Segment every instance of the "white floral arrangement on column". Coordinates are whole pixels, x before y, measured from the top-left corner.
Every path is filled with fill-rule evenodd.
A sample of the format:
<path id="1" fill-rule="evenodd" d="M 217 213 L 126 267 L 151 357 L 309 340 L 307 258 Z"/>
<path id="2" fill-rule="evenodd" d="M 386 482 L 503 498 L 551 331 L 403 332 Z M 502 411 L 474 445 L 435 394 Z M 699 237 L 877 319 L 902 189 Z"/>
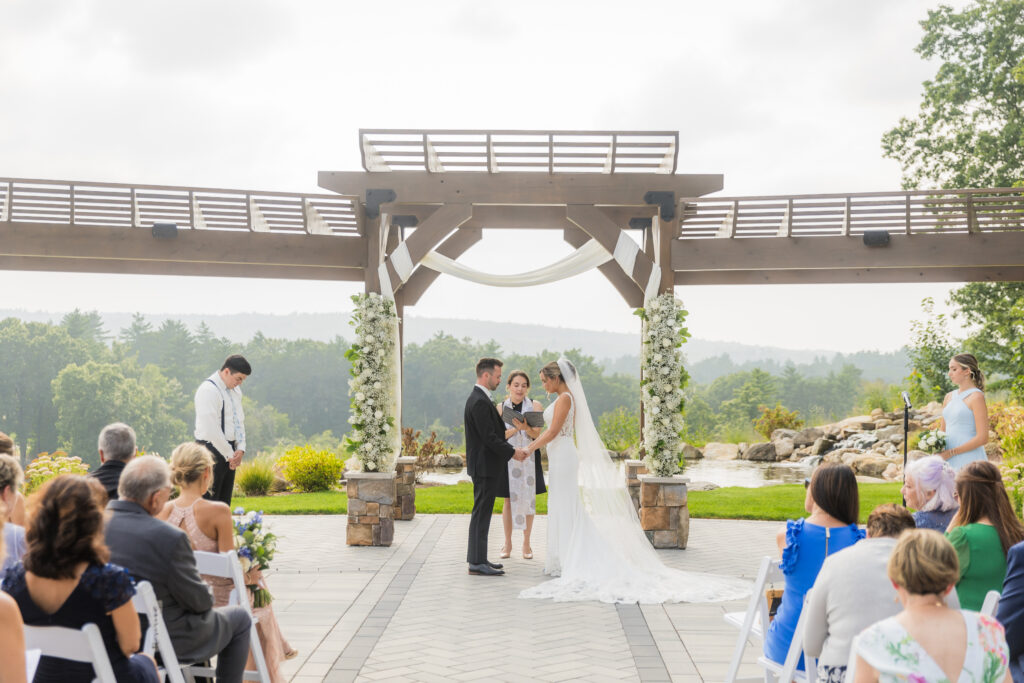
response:
<path id="1" fill-rule="evenodd" d="M 689 376 L 683 368 L 680 348 L 690 335 L 687 329 L 683 326 L 687 313 L 682 307 L 682 302 L 671 293 L 664 293 L 648 301 L 646 307 L 636 311 L 643 321 L 642 381 L 641 386 L 644 414 L 643 443 L 646 454 L 644 461 L 649 472 L 656 476 L 670 476 L 682 472 L 681 457 L 683 446 L 683 388 Z"/>
<path id="2" fill-rule="evenodd" d="M 348 418 L 352 428 L 346 439 L 346 450 L 356 458 L 362 470 L 368 472 L 390 472 L 400 447 L 400 430 L 396 427 L 398 362 L 397 356 L 398 320 L 394 301 L 375 293 L 353 295 L 354 308 L 351 323 L 355 328 L 356 339 L 345 355 L 351 364 L 349 387 L 352 415 Z"/>

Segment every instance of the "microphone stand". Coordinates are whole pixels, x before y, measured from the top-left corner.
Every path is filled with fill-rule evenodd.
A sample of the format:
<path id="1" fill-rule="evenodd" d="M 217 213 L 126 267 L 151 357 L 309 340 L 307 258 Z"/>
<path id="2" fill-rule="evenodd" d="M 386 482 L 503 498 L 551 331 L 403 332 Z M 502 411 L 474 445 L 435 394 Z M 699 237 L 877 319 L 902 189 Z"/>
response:
<path id="1" fill-rule="evenodd" d="M 904 402 L 904 413 L 903 426 L 904 430 L 903 449 L 903 479 L 904 485 L 906 480 L 906 470 L 907 464 L 909 420 L 909 411 L 911 407 L 911 403 L 907 391 L 900 392 Z M 902 500 L 903 507 L 906 507 L 906 499 L 904 494 Z"/>

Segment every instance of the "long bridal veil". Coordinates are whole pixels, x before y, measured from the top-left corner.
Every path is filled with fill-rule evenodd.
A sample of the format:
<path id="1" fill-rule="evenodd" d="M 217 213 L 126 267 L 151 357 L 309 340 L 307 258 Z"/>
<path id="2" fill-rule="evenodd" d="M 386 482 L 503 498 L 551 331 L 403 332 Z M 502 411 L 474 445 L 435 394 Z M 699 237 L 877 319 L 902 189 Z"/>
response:
<path id="1" fill-rule="evenodd" d="M 738 599 L 750 595 L 750 583 L 739 579 L 675 570 L 664 565 L 642 529 L 623 477 L 608 455 L 595 427 L 584 390 L 575 366 L 568 359 L 560 358 L 558 365 L 575 404 L 575 448 L 578 454 L 578 488 L 581 506 L 574 520 L 562 520 L 572 525 L 572 536 L 561 560 L 561 576 L 525 590 L 519 596 L 525 598 L 551 598 L 557 601 L 595 600 L 619 603 L 704 602 Z M 558 445 L 549 444 L 549 457 L 558 457 L 558 450 L 572 444 Z"/>

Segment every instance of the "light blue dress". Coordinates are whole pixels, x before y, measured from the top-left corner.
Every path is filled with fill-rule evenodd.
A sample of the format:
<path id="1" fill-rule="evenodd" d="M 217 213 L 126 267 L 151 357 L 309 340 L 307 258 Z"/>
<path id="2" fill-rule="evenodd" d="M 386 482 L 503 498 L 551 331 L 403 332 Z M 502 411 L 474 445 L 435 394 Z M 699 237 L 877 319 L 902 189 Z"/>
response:
<path id="1" fill-rule="evenodd" d="M 980 390 L 976 388 L 970 388 L 964 391 L 956 390 L 952 393 L 949 403 L 943 409 L 943 418 L 945 423 L 946 441 L 946 449 L 957 448 L 976 436 L 975 419 L 972 410 L 964 401 L 965 397 Z M 983 447 L 979 447 L 952 457 L 947 461 L 954 470 L 958 470 L 970 462 L 988 459 Z"/>

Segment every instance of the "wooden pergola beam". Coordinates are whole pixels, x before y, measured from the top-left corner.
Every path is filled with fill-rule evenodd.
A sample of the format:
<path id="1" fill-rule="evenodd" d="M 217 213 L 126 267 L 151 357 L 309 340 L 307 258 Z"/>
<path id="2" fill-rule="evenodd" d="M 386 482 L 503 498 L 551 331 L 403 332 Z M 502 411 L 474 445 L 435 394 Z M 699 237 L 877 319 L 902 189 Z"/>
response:
<path id="1" fill-rule="evenodd" d="M 40 223 L 2 222 L 0 226 L 0 268 L 51 271 L 254 277 L 362 281 L 365 264 L 364 238 L 353 236 L 265 233 L 213 230 L 179 230 L 173 239 L 156 239 L 149 228 L 93 226 L 72 226 Z"/>
<path id="2" fill-rule="evenodd" d="M 993 266 L 991 267 L 883 268 L 832 269 L 824 268 L 756 271 L 758 270 L 734 271 L 724 270 L 675 272 L 674 282 L 675 286 L 719 285 L 820 284 L 863 284 L 933 282 L 1024 282 L 1024 266 Z"/>
<path id="3" fill-rule="evenodd" d="M 635 308 L 643 306 L 643 291 L 628 275 L 624 273 L 620 265 L 615 261 L 611 260 L 597 267 L 600 271 L 620 294 L 629 306 Z M 563 237 L 565 241 L 575 248 L 579 248 L 591 238 L 581 229 L 574 227 L 568 227 L 563 232 Z"/>
<path id="4" fill-rule="evenodd" d="M 410 278 L 401 288 L 396 297 L 404 306 L 411 306 L 416 304 L 432 283 L 436 280 L 440 273 L 432 269 L 421 266 L 415 270 Z M 482 239 L 482 231 L 478 229 L 462 227 L 444 241 L 436 250 L 440 254 L 452 259 L 457 259 L 471 247 Z"/>
<path id="5" fill-rule="evenodd" d="M 623 230 L 613 222 L 599 209 L 593 206 L 577 205 L 571 205 L 566 208 L 566 218 L 593 238 L 611 253 L 615 253 L 618 241 Z M 632 270 L 627 275 L 642 289 L 646 288 L 653 269 L 653 261 L 638 247 Z"/>
<path id="6" fill-rule="evenodd" d="M 465 228 L 498 229 L 563 229 L 565 225 L 565 205 L 509 205 L 473 204 L 473 217 L 462 225 Z M 651 218 L 658 210 L 657 206 L 641 204 L 629 206 L 598 206 L 619 227 L 626 228 L 632 218 Z M 393 215 L 413 215 L 421 222 L 438 209 L 437 204 L 412 204 L 400 202 L 382 204 L 381 210 Z"/>

